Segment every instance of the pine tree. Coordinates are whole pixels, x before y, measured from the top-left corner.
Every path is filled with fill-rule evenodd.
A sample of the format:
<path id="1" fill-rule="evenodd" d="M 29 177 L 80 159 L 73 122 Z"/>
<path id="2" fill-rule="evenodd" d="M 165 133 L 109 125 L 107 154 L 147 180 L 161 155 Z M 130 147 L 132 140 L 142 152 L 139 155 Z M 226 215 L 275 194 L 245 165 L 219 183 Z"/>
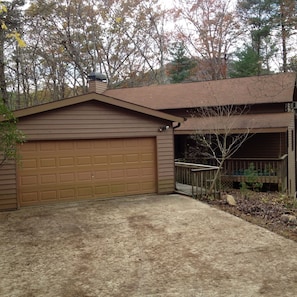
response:
<path id="1" fill-rule="evenodd" d="M 230 77 L 245 77 L 258 75 L 259 67 L 258 65 L 262 63 L 261 58 L 255 50 L 250 46 L 246 46 L 244 50 L 238 52 L 234 55 L 237 57 L 237 61 L 234 62 L 232 66 L 233 71 L 230 71 Z"/>
<path id="2" fill-rule="evenodd" d="M 194 68 L 196 64 L 193 60 L 186 56 L 186 50 L 184 45 L 182 42 L 178 42 L 173 45 L 173 46 L 170 52 L 171 55 L 173 59 L 172 60 L 170 67 L 169 73 L 170 79 L 172 83 L 178 83 L 182 82 L 190 76 L 191 70 L 192 69 Z"/>
<path id="3" fill-rule="evenodd" d="M 275 49 L 275 45 L 270 37 L 272 33 L 272 29 L 274 28 L 274 18 L 277 13 L 278 9 L 277 0 L 242 0 L 238 2 L 237 9 L 240 17 L 246 26 L 250 34 L 251 40 L 251 47 L 256 53 L 258 57 L 262 57 L 262 61 L 266 63 L 266 69 L 269 64 L 269 59 L 272 55 Z M 258 63 L 257 66 L 258 67 L 257 74 L 258 75 L 262 74 L 262 63 Z M 267 48 L 271 48 L 273 51 L 267 51 Z"/>

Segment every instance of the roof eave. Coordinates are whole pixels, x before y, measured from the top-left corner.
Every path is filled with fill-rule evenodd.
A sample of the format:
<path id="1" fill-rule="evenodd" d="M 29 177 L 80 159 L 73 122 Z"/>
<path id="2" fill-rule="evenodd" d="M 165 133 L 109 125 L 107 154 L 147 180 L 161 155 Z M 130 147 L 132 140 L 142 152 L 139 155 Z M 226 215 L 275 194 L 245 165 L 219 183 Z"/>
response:
<path id="1" fill-rule="evenodd" d="M 267 133 L 277 133 L 286 132 L 288 131 L 288 127 L 263 127 L 263 128 L 243 129 L 236 129 L 232 130 L 232 133 L 235 134 L 244 134 L 249 133 L 247 134 Z M 184 130 L 180 129 L 176 129 L 174 133 L 176 135 L 187 135 L 204 134 L 213 133 L 213 130 L 208 130 L 198 131 L 194 129 L 188 129 Z M 222 129 L 222 133 L 226 133 L 223 131 Z M 217 131 L 218 133 L 221 131 Z"/>
<path id="2" fill-rule="evenodd" d="M 118 99 L 104 95 L 96 93 L 90 93 L 82 95 L 73 97 L 65 99 L 44 104 L 35 106 L 20 110 L 14 111 L 14 116 L 17 118 L 21 118 L 27 116 L 29 116 L 40 113 L 50 111 L 61 108 L 70 106 L 76 104 L 82 103 L 93 100 L 104 103 L 119 107 L 141 113 L 154 117 L 166 120 L 173 122 L 180 122 L 180 123 L 184 122 L 184 119 L 180 117 L 171 115 L 166 113 L 131 103 Z"/>

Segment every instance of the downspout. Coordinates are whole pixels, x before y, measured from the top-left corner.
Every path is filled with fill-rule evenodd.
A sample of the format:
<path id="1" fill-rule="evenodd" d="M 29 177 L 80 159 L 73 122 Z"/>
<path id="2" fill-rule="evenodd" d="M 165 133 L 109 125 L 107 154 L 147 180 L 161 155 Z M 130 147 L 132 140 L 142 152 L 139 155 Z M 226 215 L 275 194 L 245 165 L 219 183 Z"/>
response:
<path id="1" fill-rule="evenodd" d="M 180 121 L 174 128 L 173 126 L 173 130 L 174 130 L 180 127 L 181 125 Z M 188 118 L 184 118 L 184 121 L 188 120 L 186 119 Z"/>
<path id="2" fill-rule="evenodd" d="M 178 126 L 173 127 L 173 131 L 174 130 L 180 127 L 181 125 L 180 121 L 177 125 Z"/>

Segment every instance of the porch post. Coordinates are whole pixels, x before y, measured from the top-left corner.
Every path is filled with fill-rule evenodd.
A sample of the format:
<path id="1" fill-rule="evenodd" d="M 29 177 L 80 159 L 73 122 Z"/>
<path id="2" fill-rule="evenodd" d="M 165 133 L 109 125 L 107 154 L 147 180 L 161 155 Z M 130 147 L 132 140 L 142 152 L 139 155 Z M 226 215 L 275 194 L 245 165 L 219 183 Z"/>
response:
<path id="1" fill-rule="evenodd" d="M 288 193 L 290 196 L 294 196 L 296 191 L 296 139 L 295 118 L 295 111 L 291 111 L 292 118 L 291 119 L 290 124 L 288 128 Z"/>

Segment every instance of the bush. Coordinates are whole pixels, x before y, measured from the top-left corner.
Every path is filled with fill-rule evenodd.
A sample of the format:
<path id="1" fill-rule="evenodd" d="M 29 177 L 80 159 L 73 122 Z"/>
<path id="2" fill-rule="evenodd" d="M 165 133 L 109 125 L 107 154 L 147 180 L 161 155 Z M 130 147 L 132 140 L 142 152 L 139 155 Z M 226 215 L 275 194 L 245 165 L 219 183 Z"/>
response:
<path id="1" fill-rule="evenodd" d="M 245 169 L 243 174 L 245 178 L 245 182 L 241 182 L 240 185 L 240 187 L 242 191 L 249 190 L 256 191 L 258 192 L 262 190 L 263 185 L 264 184 L 258 181 L 259 175 L 258 171 L 255 168 L 254 164 L 252 163 L 250 163 L 249 167 L 246 169 Z"/>

